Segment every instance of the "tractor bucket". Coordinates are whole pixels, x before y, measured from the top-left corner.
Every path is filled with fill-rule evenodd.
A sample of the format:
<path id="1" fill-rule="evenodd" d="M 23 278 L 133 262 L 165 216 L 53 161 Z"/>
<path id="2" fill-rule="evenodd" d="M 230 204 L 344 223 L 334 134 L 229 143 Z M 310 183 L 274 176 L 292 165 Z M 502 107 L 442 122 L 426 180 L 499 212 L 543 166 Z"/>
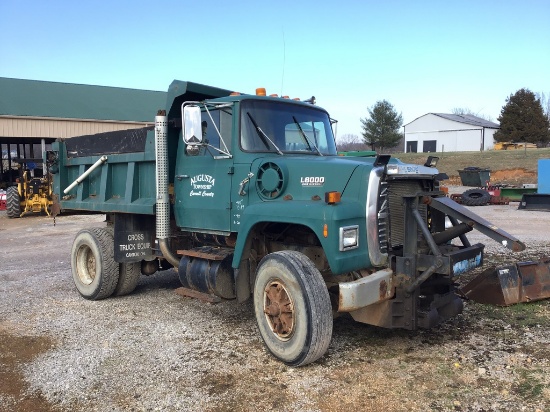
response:
<path id="1" fill-rule="evenodd" d="M 494 304 L 500 306 L 507 306 L 522 302 L 528 302 L 550 298 L 550 258 L 545 258 L 537 262 L 521 262 L 516 264 L 487 269 L 462 288 L 463 295 L 467 298 L 480 303 Z"/>

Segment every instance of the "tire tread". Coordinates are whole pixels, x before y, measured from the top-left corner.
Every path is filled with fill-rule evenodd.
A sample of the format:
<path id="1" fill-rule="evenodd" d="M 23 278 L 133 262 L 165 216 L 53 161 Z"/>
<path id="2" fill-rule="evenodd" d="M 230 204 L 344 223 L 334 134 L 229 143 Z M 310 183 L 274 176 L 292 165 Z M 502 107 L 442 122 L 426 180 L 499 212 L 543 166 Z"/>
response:
<path id="1" fill-rule="evenodd" d="M 312 335 L 310 350 L 300 363 L 294 366 L 302 366 L 313 362 L 322 357 L 327 351 L 331 341 L 333 325 L 332 308 L 327 287 L 321 275 L 315 265 L 307 256 L 300 252 L 292 251 L 282 251 L 281 254 L 287 257 L 287 259 L 303 269 L 304 279 L 304 284 L 311 302 Z"/>
<path id="2" fill-rule="evenodd" d="M 462 193 L 461 198 L 463 204 L 467 206 L 483 206 L 487 204 L 490 200 L 491 196 L 489 192 L 483 189 L 477 189 L 469 189 Z"/>
<path id="3" fill-rule="evenodd" d="M 304 330 L 307 335 L 300 349 L 293 358 L 285 357 L 282 350 L 280 355 L 271 350 L 268 343 L 271 339 L 269 334 L 264 336 L 263 321 L 260 325 L 263 314 L 257 311 L 262 309 L 255 304 L 256 316 L 260 333 L 268 349 L 274 356 L 288 365 L 296 367 L 303 366 L 313 362 L 322 357 L 327 351 L 331 341 L 333 324 L 332 309 L 329 293 L 321 274 L 312 261 L 302 252 L 286 250 L 272 253 L 264 257 L 258 266 L 258 272 L 265 265 L 269 265 L 272 260 L 274 265 L 282 265 L 287 268 L 289 276 L 293 278 L 299 287 L 299 292 L 305 305 L 305 319 L 297 327 L 308 327 Z M 263 282 L 256 278 L 255 293 L 261 293 Z M 257 303 L 258 297 L 254 296 Z"/>
<path id="4" fill-rule="evenodd" d="M 119 263 L 119 269 L 120 267 L 118 282 L 115 289 L 114 294 L 116 296 L 122 296 L 127 295 L 133 292 L 137 285 L 139 281 L 141 274 L 141 262 L 133 262 L 131 263 Z"/>
<path id="5" fill-rule="evenodd" d="M 17 186 L 9 186 L 6 191 L 6 213 L 9 218 L 19 218 L 21 214 L 21 207 L 20 198 Z"/>

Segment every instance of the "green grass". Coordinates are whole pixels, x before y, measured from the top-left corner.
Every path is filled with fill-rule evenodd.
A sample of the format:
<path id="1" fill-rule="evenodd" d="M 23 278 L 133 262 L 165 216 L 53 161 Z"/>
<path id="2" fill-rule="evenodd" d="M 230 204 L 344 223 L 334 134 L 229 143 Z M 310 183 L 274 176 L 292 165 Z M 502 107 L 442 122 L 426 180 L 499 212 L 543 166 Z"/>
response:
<path id="1" fill-rule="evenodd" d="M 477 312 L 482 313 L 482 317 L 490 319 L 499 320 L 503 321 L 517 327 L 530 327 L 538 325 L 545 325 L 550 321 L 548 317 L 548 307 L 550 304 L 548 300 L 542 300 L 542 301 L 526 303 L 522 303 L 506 307 L 500 307 L 492 305 L 475 303 Z"/>
<path id="2" fill-rule="evenodd" d="M 524 369 L 520 369 L 518 375 L 517 382 L 513 386 L 513 391 L 519 396 L 524 399 L 528 400 L 533 399 L 540 398 L 546 385 L 539 380 L 537 376 L 537 371 L 533 371 Z M 542 371 L 538 371 L 539 373 L 543 373 Z"/>

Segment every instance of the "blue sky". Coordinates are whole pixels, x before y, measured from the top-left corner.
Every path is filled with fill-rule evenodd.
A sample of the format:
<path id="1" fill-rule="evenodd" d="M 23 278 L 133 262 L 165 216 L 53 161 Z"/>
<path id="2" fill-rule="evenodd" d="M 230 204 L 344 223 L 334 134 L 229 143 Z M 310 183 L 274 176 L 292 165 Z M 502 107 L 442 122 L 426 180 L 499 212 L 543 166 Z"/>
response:
<path id="1" fill-rule="evenodd" d="M 284 94 L 305 99 L 315 94 L 319 106 L 324 107 L 338 122 L 338 136 L 361 133 L 360 120 L 377 101 L 386 99 L 401 113 L 406 123 L 429 112 L 450 113 L 454 107 L 465 107 L 496 120 L 508 96 L 523 87 L 550 95 L 550 0 L 496 1 L 299 1 L 216 1 L 74 1 L 0 0 L 0 76 L 28 79 L 112 86 L 165 91 L 173 79 L 187 80 L 253 94 L 256 87 L 265 87 L 268 93 Z"/>

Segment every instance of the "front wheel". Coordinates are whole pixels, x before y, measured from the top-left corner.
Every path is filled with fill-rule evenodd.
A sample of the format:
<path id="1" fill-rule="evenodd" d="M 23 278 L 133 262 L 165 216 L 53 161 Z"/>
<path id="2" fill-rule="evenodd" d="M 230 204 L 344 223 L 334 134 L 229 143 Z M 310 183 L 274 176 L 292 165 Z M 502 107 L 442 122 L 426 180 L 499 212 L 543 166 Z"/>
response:
<path id="1" fill-rule="evenodd" d="M 114 243 L 112 233 L 106 228 L 91 228 L 81 230 L 76 236 L 72 246 L 71 257 L 71 264 L 73 279 L 78 292 L 85 298 L 91 300 L 98 300 L 106 298 L 113 294 L 117 286 L 119 275 L 119 265 L 114 259 Z"/>
<path id="2" fill-rule="evenodd" d="M 294 251 L 281 251 L 270 254 L 263 258 L 258 267 L 254 290 L 254 307 L 259 331 L 268 350 L 277 358 L 290 366 L 302 366 L 315 361 L 324 355 L 331 341 L 333 324 L 331 304 L 327 288 L 320 273 L 311 260 L 301 253 Z"/>
<path id="3" fill-rule="evenodd" d="M 6 195 L 6 213 L 9 218 L 19 218 L 22 212 L 21 209 L 21 201 L 18 190 L 18 186 L 11 186 L 7 188 Z"/>

